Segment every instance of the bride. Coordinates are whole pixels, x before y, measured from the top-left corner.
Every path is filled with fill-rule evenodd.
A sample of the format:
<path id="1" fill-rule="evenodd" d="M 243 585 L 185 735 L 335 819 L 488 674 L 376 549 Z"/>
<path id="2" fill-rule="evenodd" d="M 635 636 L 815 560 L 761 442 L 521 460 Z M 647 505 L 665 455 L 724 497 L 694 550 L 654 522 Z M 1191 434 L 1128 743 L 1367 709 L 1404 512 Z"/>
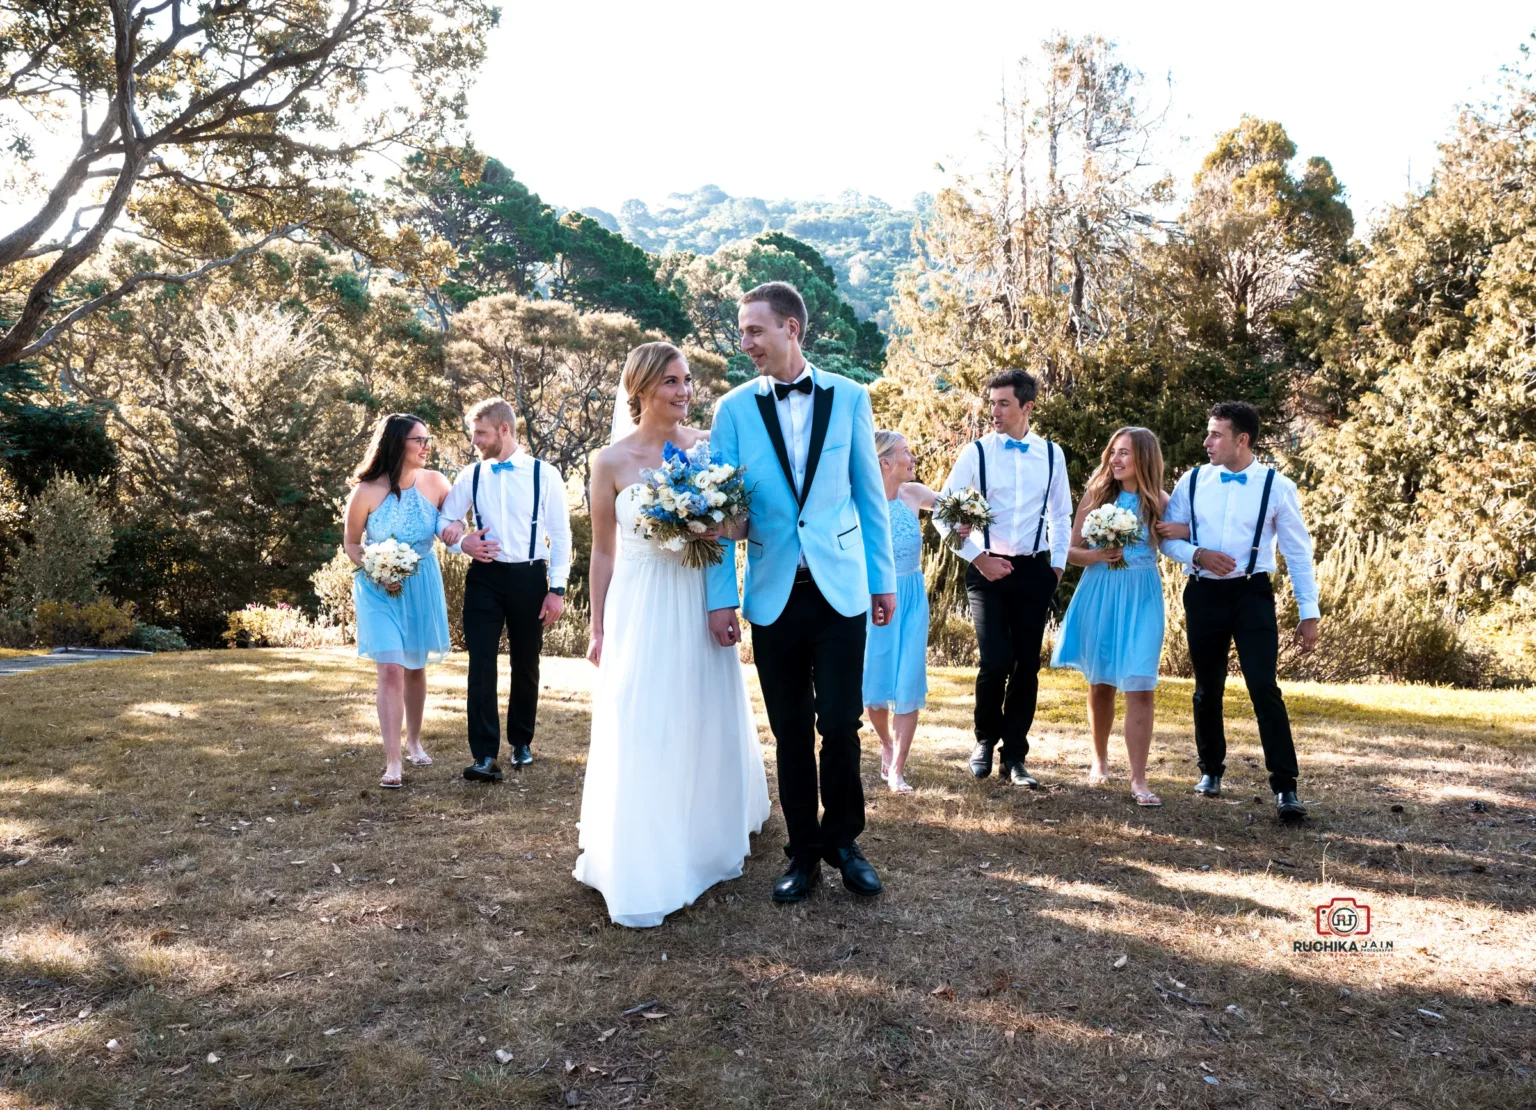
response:
<path id="1" fill-rule="evenodd" d="M 592 470 L 591 643 L 588 657 L 598 668 L 574 877 L 602 892 L 612 921 L 630 927 L 653 927 L 716 883 L 741 876 L 751 834 L 760 830 L 770 811 L 764 768 L 736 647 L 720 647 L 708 631 L 704 571 L 683 567 L 680 554 L 664 551 L 635 532 L 640 471 L 660 466 L 665 443 L 689 450 L 708 435 L 684 424 L 693 396 L 692 378 L 680 350 L 666 342 L 650 342 L 631 351 L 622 375 L 613 442 L 596 456 Z"/>

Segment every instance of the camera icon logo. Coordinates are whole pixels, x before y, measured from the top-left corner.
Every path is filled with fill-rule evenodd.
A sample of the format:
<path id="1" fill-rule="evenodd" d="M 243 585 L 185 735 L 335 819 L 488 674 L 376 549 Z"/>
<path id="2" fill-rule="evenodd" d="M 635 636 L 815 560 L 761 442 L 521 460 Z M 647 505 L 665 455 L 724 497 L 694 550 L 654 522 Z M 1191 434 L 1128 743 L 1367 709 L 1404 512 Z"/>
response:
<path id="1" fill-rule="evenodd" d="M 1336 897 L 1327 904 L 1316 906 L 1316 930 L 1320 936 L 1356 937 L 1368 935 L 1371 931 L 1370 910 L 1369 906 L 1350 897 Z"/>

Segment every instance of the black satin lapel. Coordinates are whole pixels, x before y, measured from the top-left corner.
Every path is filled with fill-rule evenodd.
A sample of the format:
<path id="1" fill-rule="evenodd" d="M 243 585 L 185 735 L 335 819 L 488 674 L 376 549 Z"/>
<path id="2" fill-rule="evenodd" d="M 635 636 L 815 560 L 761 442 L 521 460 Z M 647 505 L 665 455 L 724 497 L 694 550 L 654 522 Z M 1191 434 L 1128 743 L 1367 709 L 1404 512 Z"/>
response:
<path id="1" fill-rule="evenodd" d="M 793 494 L 797 493 L 790 461 L 779 421 L 774 398 L 771 394 L 766 395 L 760 393 L 754 396 L 762 418 L 787 481 Z"/>
<path id="2" fill-rule="evenodd" d="M 800 496 L 800 505 L 804 505 L 816 473 L 830 419 L 833 402 L 833 390 L 829 388 L 817 387 L 814 394 L 813 409 L 813 417 L 806 469 L 805 487 Z"/>

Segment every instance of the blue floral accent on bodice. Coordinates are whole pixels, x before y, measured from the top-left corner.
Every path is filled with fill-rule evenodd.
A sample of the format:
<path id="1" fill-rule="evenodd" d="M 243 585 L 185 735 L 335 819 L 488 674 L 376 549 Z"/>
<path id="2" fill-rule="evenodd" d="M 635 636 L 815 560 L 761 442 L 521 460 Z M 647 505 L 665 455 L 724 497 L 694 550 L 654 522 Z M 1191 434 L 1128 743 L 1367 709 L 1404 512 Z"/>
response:
<path id="1" fill-rule="evenodd" d="M 432 554 L 438 513 L 437 508 L 414 486 L 401 491 L 399 498 L 390 493 L 380 506 L 371 512 L 367 519 L 364 536 L 365 544 L 373 544 L 392 537 L 411 546 L 423 558 Z"/>
<path id="2" fill-rule="evenodd" d="M 892 551 L 897 576 L 921 572 L 922 531 L 917 515 L 898 498 L 888 502 Z"/>
<path id="3" fill-rule="evenodd" d="M 1156 565 L 1157 552 L 1149 543 L 1143 540 L 1134 543 L 1124 548 L 1124 561 L 1128 567 Z M 1137 514 L 1140 520 L 1139 497 L 1136 493 L 1121 491 L 1116 500 L 1116 505 Z"/>

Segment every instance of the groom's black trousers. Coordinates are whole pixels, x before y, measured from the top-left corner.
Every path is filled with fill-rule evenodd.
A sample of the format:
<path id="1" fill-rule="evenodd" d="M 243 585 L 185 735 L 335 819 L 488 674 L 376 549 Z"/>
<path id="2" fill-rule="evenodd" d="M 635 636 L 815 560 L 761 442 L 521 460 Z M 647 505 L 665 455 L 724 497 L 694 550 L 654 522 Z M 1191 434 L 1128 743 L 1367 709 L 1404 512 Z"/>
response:
<path id="1" fill-rule="evenodd" d="M 752 625 L 753 653 L 771 729 L 776 739 L 779 789 L 789 840 L 787 851 L 792 858 L 809 860 L 823 857 L 832 850 L 851 846 L 865 826 L 864 799 L 859 771 L 863 665 L 867 615 L 843 616 L 827 602 L 816 584 L 802 570 L 780 617 L 772 623 Z M 815 739 L 818 729 L 821 735 L 819 791 L 824 814 L 818 822 L 818 771 Z"/>
<path id="2" fill-rule="evenodd" d="M 1296 790 L 1298 764 L 1286 708 L 1276 680 L 1278 633 L 1273 588 L 1268 573 L 1250 577 L 1218 580 L 1191 576 L 1183 593 L 1189 651 L 1195 678 L 1193 701 L 1195 737 L 1201 773 L 1220 776 L 1225 770 L 1226 743 L 1223 716 L 1223 699 L 1231 647 L 1235 646 L 1256 718 L 1271 788 L 1275 793 Z"/>
<path id="3" fill-rule="evenodd" d="M 469 747 L 475 760 L 498 757 L 500 742 L 497 672 L 500 640 L 505 627 L 510 648 L 511 685 L 507 711 L 507 737 L 510 745 L 530 744 L 534 735 L 543 633 L 539 614 L 548 591 L 547 561 L 540 560 L 527 563 L 471 562 L 466 575 L 463 616 L 464 636 L 469 656 L 467 694 Z"/>

